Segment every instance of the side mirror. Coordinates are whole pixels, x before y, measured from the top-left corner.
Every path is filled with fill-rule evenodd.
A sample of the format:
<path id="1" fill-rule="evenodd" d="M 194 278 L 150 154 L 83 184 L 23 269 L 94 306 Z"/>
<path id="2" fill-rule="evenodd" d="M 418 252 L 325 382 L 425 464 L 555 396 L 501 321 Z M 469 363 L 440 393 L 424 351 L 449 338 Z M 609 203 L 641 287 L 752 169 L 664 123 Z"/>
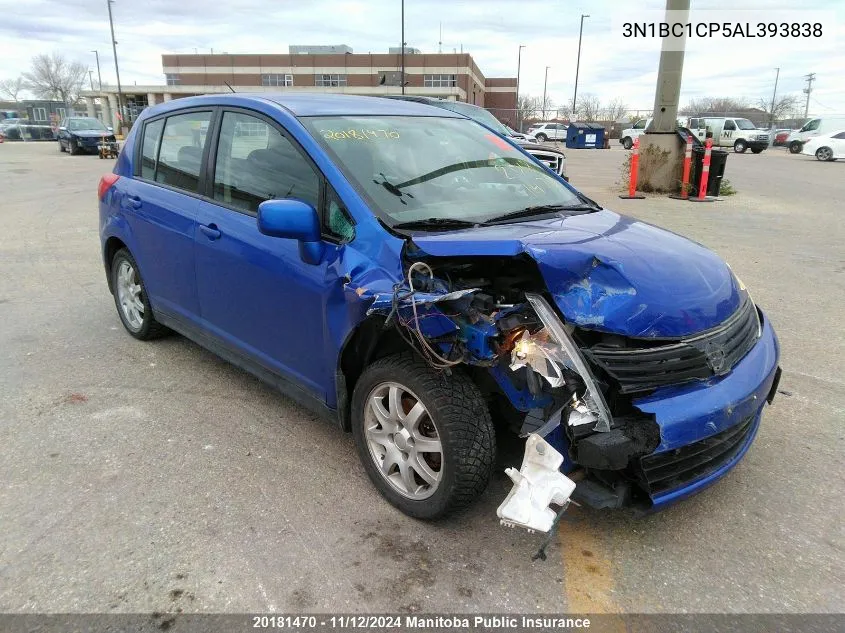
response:
<path id="1" fill-rule="evenodd" d="M 63 126 L 62 126 L 58 128 L 60 132 L 61 131 L 67 131 L 67 128 Z"/>
<path id="2" fill-rule="evenodd" d="M 107 126 L 107 130 L 110 132 L 113 132 L 114 130 L 112 126 Z"/>
<path id="3" fill-rule="evenodd" d="M 322 254 L 321 230 L 317 212 L 313 206 L 303 201 L 295 199 L 265 200 L 259 205 L 257 221 L 259 231 L 263 234 L 273 237 L 295 239 L 299 241 L 300 255 L 305 262 L 315 264 L 320 261 Z"/>

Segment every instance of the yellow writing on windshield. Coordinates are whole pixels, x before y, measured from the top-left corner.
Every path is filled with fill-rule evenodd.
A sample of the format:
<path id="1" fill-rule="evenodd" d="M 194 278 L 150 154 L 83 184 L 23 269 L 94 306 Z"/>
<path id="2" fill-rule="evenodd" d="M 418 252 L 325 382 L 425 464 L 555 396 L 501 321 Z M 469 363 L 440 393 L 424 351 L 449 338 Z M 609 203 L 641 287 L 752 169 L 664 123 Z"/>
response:
<path id="1" fill-rule="evenodd" d="M 351 129 L 347 130 L 319 130 L 324 139 L 333 141 L 342 140 L 356 140 L 363 141 L 370 140 L 399 139 L 400 135 L 398 131 L 385 129 Z"/>

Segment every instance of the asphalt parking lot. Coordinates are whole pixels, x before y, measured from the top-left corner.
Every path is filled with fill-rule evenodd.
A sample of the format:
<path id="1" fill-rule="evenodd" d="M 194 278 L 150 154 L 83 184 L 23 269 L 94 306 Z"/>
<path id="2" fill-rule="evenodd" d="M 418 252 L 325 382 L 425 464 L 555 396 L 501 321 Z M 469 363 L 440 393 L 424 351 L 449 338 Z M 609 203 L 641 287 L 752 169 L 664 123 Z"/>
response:
<path id="1" fill-rule="evenodd" d="M 0 612 L 326 611 L 381 612 L 841 612 L 845 607 L 845 540 L 842 492 L 845 487 L 845 403 L 843 301 L 845 294 L 845 161 L 825 163 L 779 150 L 728 157 L 727 175 L 739 194 L 709 205 L 655 198 L 631 201 L 618 199 L 622 149 L 567 151 L 571 181 L 605 205 L 685 235 L 714 249 L 732 265 L 774 324 L 782 345 L 782 390 L 766 413 L 756 442 L 739 466 L 714 487 L 664 512 L 644 518 L 575 508 L 567 513 L 547 562 L 531 562 L 539 537 L 499 526 L 494 512 L 510 485 L 501 472 L 478 504 L 446 521 L 432 524 L 411 520 L 382 500 L 358 463 L 351 438 L 307 413 L 255 379 L 177 335 L 151 344 L 138 342 L 124 332 L 107 289 L 99 251 L 96 191 L 99 176 L 114 164 L 91 156 L 69 157 L 50 142 L 0 145 L 0 323 L 0 518 Z"/>

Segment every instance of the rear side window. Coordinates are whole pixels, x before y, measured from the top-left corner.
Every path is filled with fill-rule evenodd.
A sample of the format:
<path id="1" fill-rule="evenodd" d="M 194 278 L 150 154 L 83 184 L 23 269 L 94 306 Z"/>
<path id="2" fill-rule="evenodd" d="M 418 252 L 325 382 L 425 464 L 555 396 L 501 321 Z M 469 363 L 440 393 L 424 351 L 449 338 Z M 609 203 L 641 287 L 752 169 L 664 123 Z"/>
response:
<path id="1" fill-rule="evenodd" d="M 145 125 L 142 143 L 141 170 L 141 176 L 146 179 L 155 180 L 155 172 L 158 155 L 159 144 L 164 123 L 164 119 L 161 119 Z"/>
<path id="2" fill-rule="evenodd" d="M 191 192 L 198 192 L 202 158 L 212 112 L 191 112 L 167 117 L 164 127 L 155 174 L 155 181 Z"/>
<path id="3" fill-rule="evenodd" d="M 731 120 L 726 120 L 724 125 L 723 128 L 725 130 L 736 130 L 736 124 Z"/>
<path id="4" fill-rule="evenodd" d="M 268 199 L 297 198 L 304 200 L 317 208 L 319 204 L 320 177 L 296 147 L 275 128 L 264 121 L 249 115 L 232 112 L 224 112 L 216 157 L 214 184 L 214 199 L 251 213 L 257 212 L 258 204 Z"/>
<path id="5" fill-rule="evenodd" d="M 834 135 L 833 138 L 840 139 L 845 139 L 845 131 L 844 131 Z"/>

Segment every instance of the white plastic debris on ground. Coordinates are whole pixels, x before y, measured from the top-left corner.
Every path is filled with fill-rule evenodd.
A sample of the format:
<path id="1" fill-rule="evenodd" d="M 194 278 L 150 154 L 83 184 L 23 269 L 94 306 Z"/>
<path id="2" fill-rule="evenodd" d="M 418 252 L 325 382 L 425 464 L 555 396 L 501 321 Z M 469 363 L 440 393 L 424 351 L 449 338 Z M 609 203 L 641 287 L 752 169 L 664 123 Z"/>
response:
<path id="1" fill-rule="evenodd" d="M 513 468 L 506 469 L 506 473 L 514 481 L 514 487 L 496 511 L 503 525 L 523 527 L 531 531 L 549 532 L 557 514 L 548 506 L 553 503 L 560 506 L 565 504 L 575 489 L 576 483 L 558 471 L 563 461 L 563 456 L 541 437 L 536 434 L 530 434 L 526 441 L 524 460 L 519 471 Z"/>

